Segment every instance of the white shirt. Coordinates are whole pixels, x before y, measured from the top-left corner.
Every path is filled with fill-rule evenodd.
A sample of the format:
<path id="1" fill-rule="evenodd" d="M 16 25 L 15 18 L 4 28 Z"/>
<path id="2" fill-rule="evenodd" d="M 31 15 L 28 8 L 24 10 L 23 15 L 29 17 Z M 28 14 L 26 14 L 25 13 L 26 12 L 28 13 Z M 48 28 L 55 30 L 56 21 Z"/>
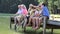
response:
<path id="1" fill-rule="evenodd" d="M 35 11 L 35 15 L 38 14 L 38 11 Z"/>
<path id="2" fill-rule="evenodd" d="M 22 12 L 22 10 L 20 9 L 18 9 L 17 14 L 21 14 Z"/>
<path id="3" fill-rule="evenodd" d="M 35 15 L 38 14 L 42 15 L 40 14 L 42 14 L 42 10 L 38 11 L 36 9 L 35 14 Z"/>

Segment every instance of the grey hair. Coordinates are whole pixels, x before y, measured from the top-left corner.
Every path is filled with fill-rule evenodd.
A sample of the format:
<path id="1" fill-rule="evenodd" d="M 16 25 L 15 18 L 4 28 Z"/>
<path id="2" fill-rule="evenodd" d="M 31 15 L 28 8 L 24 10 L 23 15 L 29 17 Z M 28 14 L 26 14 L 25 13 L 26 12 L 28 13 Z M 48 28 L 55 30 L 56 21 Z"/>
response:
<path id="1" fill-rule="evenodd" d="M 26 10 L 26 6 L 23 4 L 20 5 L 23 6 Z"/>

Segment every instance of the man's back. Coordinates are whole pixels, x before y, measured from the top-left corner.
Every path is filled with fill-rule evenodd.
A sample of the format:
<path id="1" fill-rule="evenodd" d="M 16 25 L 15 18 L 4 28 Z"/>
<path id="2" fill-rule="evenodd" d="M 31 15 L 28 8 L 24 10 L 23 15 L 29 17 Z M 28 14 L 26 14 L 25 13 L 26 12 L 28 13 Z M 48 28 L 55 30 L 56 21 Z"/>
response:
<path id="1" fill-rule="evenodd" d="M 43 8 L 43 16 L 48 16 L 49 18 L 49 12 L 47 7 L 45 5 Z"/>

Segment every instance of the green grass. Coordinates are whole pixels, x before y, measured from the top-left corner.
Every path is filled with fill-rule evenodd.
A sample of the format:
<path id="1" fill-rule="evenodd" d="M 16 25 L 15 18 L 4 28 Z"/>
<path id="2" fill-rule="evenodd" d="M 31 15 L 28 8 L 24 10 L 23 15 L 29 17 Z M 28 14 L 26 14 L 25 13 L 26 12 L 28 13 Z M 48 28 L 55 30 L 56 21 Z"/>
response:
<path id="1" fill-rule="evenodd" d="M 17 32 L 12 29 L 12 31 L 9 27 L 9 23 L 10 21 L 9 17 L 1 17 L 4 16 L 11 16 L 11 14 L 0 14 L 1 18 L 0 16 L 0 34 L 42 34 L 42 28 L 41 28 L 35 32 L 31 27 L 27 27 L 26 33 L 25 31 L 24 33 L 22 28 L 20 28 L 19 32 Z M 60 34 L 60 29 L 54 29 L 54 32 L 52 33 L 56 34 Z M 47 34 L 51 34 L 51 29 L 47 29 Z"/>
<path id="2" fill-rule="evenodd" d="M 19 33 L 15 32 L 14 31 L 9 29 L 9 18 L 4 17 L 0 17 L 0 34 L 16 34 L 14 33 L 18 34 Z"/>

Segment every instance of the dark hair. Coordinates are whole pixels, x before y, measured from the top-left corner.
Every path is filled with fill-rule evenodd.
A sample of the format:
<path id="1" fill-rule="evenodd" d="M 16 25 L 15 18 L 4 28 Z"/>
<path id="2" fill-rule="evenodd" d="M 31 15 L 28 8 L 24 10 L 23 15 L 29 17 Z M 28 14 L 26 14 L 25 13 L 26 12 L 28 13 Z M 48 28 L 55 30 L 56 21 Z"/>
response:
<path id="1" fill-rule="evenodd" d="M 46 3 L 42 3 L 42 5 L 46 6 Z"/>
<path id="2" fill-rule="evenodd" d="M 33 6 L 32 9 L 36 9 L 37 8 Z"/>

